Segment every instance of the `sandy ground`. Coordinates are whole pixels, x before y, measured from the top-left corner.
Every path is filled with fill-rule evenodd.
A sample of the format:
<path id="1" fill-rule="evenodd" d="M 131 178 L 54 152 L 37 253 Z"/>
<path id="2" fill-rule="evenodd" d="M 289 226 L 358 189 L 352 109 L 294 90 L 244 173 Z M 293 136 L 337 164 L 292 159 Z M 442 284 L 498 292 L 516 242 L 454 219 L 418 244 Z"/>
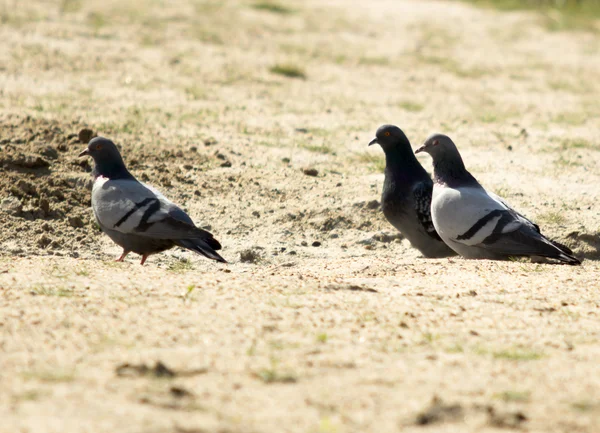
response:
<path id="1" fill-rule="evenodd" d="M 0 372 L 0 432 L 130 432 L 134 433 L 267 432 L 490 432 L 514 429 L 531 432 L 600 432 L 599 258 L 600 112 L 600 36 L 594 31 L 551 32 L 545 19 L 532 13 L 502 13 L 454 2 L 407 1 L 305 1 L 281 3 L 226 1 L 53 2 L 5 0 L 0 6 Z M 541 225 L 543 232 L 571 246 L 585 264 L 575 267 L 528 263 L 422 259 L 385 221 L 377 204 L 383 180 L 381 148 L 366 148 L 378 125 L 392 122 L 403 128 L 416 147 L 433 131 L 445 132 L 455 139 L 470 170 L 480 181 Z M 97 230 L 90 213 L 90 163 L 76 158 L 85 145 L 84 127 L 117 141 L 133 174 L 160 188 L 222 243 L 226 266 L 178 249 L 151 257 L 143 268 L 134 254 L 124 263 L 113 262 L 121 251 Z"/>

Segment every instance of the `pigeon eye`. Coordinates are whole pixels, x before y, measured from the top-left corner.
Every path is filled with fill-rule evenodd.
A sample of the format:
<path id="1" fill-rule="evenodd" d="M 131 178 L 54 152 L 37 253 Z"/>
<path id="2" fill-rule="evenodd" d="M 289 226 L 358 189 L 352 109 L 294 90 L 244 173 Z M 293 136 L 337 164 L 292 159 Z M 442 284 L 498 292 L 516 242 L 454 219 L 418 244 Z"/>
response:
<path id="1" fill-rule="evenodd" d="M 433 141 L 433 146 L 437 146 L 439 143 L 439 142 L 437 139 Z"/>
<path id="2" fill-rule="evenodd" d="M 101 150 L 102 149 L 102 145 L 101 144 L 97 144 L 99 145 L 96 145 L 96 150 Z"/>
<path id="3" fill-rule="evenodd" d="M 389 137 L 390 136 L 390 132 L 389 131 L 385 131 L 387 132 L 384 132 L 384 136 Z"/>

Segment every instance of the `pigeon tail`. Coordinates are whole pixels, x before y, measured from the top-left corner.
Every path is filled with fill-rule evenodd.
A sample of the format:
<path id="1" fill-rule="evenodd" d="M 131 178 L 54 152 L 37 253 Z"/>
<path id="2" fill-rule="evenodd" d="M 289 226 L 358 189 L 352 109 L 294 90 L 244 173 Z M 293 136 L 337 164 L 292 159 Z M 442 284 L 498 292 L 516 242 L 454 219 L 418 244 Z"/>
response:
<path id="1" fill-rule="evenodd" d="M 176 245 L 189 250 L 193 251 L 206 257 L 217 261 L 223 263 L 227 263 L 227 261 L 218 254 L 215 250 L 222 249 L 220 244 L 216 239 L 212 238 L 199 239 L 201 238 L 193 239 L 186 239 L 173 241 Z"/>
<path id="2" fill-rule="evenodd" d="M 544 239 L 552 244 L 558 251 L 558 260 L 567 264 L 572 265 L 581 265 L 582 262 L 574 256 L 571 249 L 558 242 L 548 239 L 544 237 Z"/>
<path id="3" fill-rule="evenodd" d="M 563 244 L 557 241 L 550 239 L 548 239 L 552 244 L 558 248 L 563 251 L 563 253 L 573 256 L 574 254 L 572 250 L 570 248 Z"/>
<path id="4" fill-rule="evenodd" d="M 523 229 L 508 233 L 503 233 L 501 236 L 493 235 L 484 240 L 482 245 L 484 248 L 488 246 L 508 256 L 538 256 L 557 260 L 563 263 L 571 265 L 580 265 L 581 261 L 572 255 L 571 249 L 566 248 L 562 248 L 562 245 L 548 239 L 542 235 L 532 230 L 526 230 Z"/>

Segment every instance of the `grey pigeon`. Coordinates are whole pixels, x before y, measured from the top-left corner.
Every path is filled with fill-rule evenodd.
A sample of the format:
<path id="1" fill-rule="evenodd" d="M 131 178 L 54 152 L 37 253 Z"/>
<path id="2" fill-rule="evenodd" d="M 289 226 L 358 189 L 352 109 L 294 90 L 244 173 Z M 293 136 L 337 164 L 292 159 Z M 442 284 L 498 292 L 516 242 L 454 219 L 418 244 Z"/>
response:
<path id="1" fill-rule="evenodd" d="M 130 251 L 142 255 L 142 266 L 149 255 L 161 252 L 176 246 L 190 250 L 220 262 L 227 263 L 215 250 L 221 249 L 220 243 L 208 232 L 196 227 L 190 217 L 181 209 L 162 195 L 159 191 L 138 181 L 127 169 L 117 147 L 113 142 L 105 138 L 97 137 L 90 141 L 87 148 L 79 156 L 90 156 L 94 159 L 95 165 L 92 174 L 94 180 L 92 192 L 92 206 L 96 219 L 102 230 L 117 244 L 123 248 L 123 253 L 116 261 L 122 261 Z"/>
<path id="2" fill-rule="evenodd" d="M 412 246 L 420 251 L 426 258 L 438 258 L 452 256 L 457 254 L 444 243 L 436 231 L 433 225 L 430 212 L 433 183 L 429 175 L 415 157 L 408 139 L 401 129 L 393 125 L 384 125 L 379 127 L 374 138 L 368 146 L 377 143 L 381 146 L 385 154 L 386 160 L 385 177 L 382 194 L 382 210 L 387 220 L 408 239 Z"/>
<path id="3" fill-rule="evenodd" d="M 541 234 L 538 226 L 511 208 L 503 199 L 492 193 L 488 193 L 466 169 L 456 146 L 450 138 L 441 134 L 434 134 L 427 139 L 422 147 L 415 152 L 428 152 L 433 159 L 434 175 L 434 184 L 432 200 L 432 217 L 434 226 L 441 237 L 450 247 L 465 258 L 501 260 L 522 256 L 551 258 L 567 264 L 576 265 L 581 263 L 567 247 L 548 239 Z"/>

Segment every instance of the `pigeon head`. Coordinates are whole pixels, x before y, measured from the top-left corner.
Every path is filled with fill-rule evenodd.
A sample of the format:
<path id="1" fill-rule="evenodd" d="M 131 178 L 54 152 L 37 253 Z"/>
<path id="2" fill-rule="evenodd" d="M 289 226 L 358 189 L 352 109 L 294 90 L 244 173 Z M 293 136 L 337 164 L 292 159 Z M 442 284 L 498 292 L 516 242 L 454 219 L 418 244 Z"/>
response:
<path id="1" fill-rule="evenodd" d="M 445 158 L 452 158 L 457 156 L 460 160 L 460 155 L 453 141 L 448 136 L 437 133 L 428 137 L 420 148 L 415 151 L 415 153 L 424 152 L 430 154 L 434 161 Z"/>
<path id="2" fill-rule="evenodd" d="M 407 148 L 410 149 L 410 142 L 402 130 L 396 126 L 392 125 L 384 125 L 379 127 L 376 133 L 376 137 L 368 144 L 370 146 L 376 143 L 380 145 L 385 152 L 397 149 L 403 149 Z"/>
<path id="3" fill-rule="evenodd" d="M 448 136 L 437 133 L 428 137 L 420 148 L 415 151 L 415 153 L 426 152 L 433 158 L 434 176 L 436 182 L 452 185 L 478 185 L 477 181 L 473 177 L 466 169 L 460 154 L 454 142 Z"/>
<path id="4" fill-rule="evenodd" d="M 79 157 L 86 156 L 90 156 L 94 159 L 95 165 L 93 173 L 94 177 L 102 176 L 110 179 L 127 178 L 132 178 L 131 174 L 127 170 L 123 160 L 119 151 L 116 146 L 111 140 L 101 137 L 96 137 L 90 141 L 87 148 L 79 154 Z"/>

